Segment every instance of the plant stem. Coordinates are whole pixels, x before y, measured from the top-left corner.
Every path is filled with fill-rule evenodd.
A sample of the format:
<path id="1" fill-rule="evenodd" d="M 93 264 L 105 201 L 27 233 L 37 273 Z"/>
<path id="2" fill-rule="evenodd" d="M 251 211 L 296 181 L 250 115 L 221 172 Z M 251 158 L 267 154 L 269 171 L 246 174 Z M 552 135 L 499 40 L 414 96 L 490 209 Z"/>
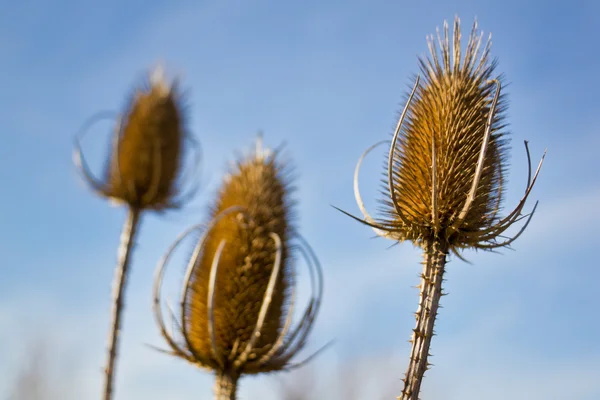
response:
<path id="1" fill-rule="evenodd" d="M 228 372 L 217 372 L 216 377 L 214 388 L 214 400 L 236 400 L 237 383 L 239 376 Z"/>
<path id="2" fill-rule="evenodd" d="M 425 243 L 424 250 L 423 272 L 421 276 L 419 305 L 416 314 L 416 325 L 411 339 L 412 347 L 409 364 L 404 381 L 404 387 L 399 400 L 418 400 L 421 385 L 424 374 L 429 367 L 427 360 L 436 317 L 442 292 L 442 283 L 448 249 L 447 244 L 435 239 Z"/>
<path id="3" fill-rule="evenodd" d="M 124 292 L 131 256 L 132 249 L 139 222 L 140 210 L 130 208 L 122 230 L 118 252 L 118 259 L 114 277 L 112 298 L 111 325 L 108 341 L 108 356 L 105 371 L 105 379 L 104 400 L 111 400 L 113 393 L 113 384 L 115 372 L 115 364 L 117 356 L 118 341 L 121 323 L 121 315 L 123 307 Z"/>

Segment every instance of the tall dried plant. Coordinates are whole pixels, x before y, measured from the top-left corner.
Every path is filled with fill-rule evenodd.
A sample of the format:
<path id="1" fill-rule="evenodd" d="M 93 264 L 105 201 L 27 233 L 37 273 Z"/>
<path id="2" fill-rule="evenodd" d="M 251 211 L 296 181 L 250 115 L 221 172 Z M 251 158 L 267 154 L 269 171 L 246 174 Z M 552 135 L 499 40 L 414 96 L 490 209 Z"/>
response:
<path id="1" fill-rule="evenodd" d="M 154 307 L 156 319 L 161 332 L 170 347 L 167 353 L 184 359 L 197 366 L 214 372 L 216 376 L 214 395 L 216 400 L 230 400 L 236 398 L 238 380 L 242 375 L 290 369 L 302 364 L 291 364 L 290 360 L 305 344 L 320 306 L 323 289 L 321 271 L 317 258 L 293 225 L 293 203 L 290 197 L 292 190 L 288 168 L 277 159 L 278 153 L 262 149 L 260 139 L 255 153 L 247 158 L 237 162 L 232 172 L 226 176 L 211 210 L 210 222 L 194 226 L 182 234 L 164 256 L 157 267 L 154 294 Z M 161 288 L 165 267 L 172 253 L 185 237 L 199 230 L 203 231 L 188 263 L 181 293 L 179 319 L 172 314 L 173 326 L 177 328 L 177 337 L 167 330 L 161 311 Z M 294 255 L 297 251 L 304 257 L 311 273 L 312 297 L 298 325 L 291 330 L 295 292 Z"/>
<path id="2" fill-rule="evenodd" d="M 429 368 L 428 359 L 431 340 L 434 333 L 434 324 L 443 290 L 442 284 L 448 253 L 452 252 L 462 259 L 460 252 L 465 249 L 492 250 L 508 246 L 521 235 L 529 223 L 537 205 L 528 216 L 521 213 L 534 185 L 543 161 L 543 156 L 533 177 L 528 145 L 525 141 L 529 170 L 525 193 L 514 210 L 504 217 L 498 215 L 502 203 L 507 162 L 508 146 L 505 118 L 506 103 L 501 91 L 501 77 L 494 77 L 496 61 L 490 61 L 490 39 L 480 53 L 483 35 L 478 35 L 476 21 L 469 37 L 464 58 L 461 54 L 460 20 L 456 17 L 451 48 L 447 22 L 442 36 L 438 33 L 439 51 L 432 35 L 428 39 L 430 58 L 419 60 L 421 74 L 425 77 L 423 82 L 417 77 L 395 130 L 387 160 L 386 181 L 381 219 L 374 219 L 366 210 L 358 189 L 358 173 L 363 159 L 376 145 L 368 149 L 361 157 L 356 167 L 354 180 L 355 197 L 364 219 L 360 219 L 340 210 L 374 229 L 377 235 L 400 242 L 409 241 L 422 248 L 424 261 L 421 276 L 419 305 L 415 314 L 416 322 L 411 341 L 412 349 L 400 400 L 417 400 L 425 371 Z M 513 237 L 505 237 L 503 232 L 524 218 L 525 222 Z"/>
<path id="3" fill-rule="evenodd" d="M 74 159 L 85 180 L 95 193 L 117 204 L 124 204 L 128 209 L 128 215 L 122 230 L 113 287 L 111 320 L 108 343 L 108 352 L 105 370 L 104 400 L 112 399 L 122 310 L 124 302 L 125 290 L 133 246 L 138 229 L 142 212 L 152 210 L 160 212 L 179 207 L 194 193 L 195 186 L 182 195 L 182 165 L 185 158 L 186 143 L 194 143 L 185 130 L 185 119 L 182 101 L 176 82 L 170 85 L 165 80 L 161 68 L 157 68 L 150 76 L 149 84 L 135 90 L 116 126 L 112 142 L 112 151 L 106 163 L 105 178 L 102 182 L 93 177 L 82 155 L 79 137 L 77 138 Z M 97 121 L 93 118 L 90 123 Z"/>

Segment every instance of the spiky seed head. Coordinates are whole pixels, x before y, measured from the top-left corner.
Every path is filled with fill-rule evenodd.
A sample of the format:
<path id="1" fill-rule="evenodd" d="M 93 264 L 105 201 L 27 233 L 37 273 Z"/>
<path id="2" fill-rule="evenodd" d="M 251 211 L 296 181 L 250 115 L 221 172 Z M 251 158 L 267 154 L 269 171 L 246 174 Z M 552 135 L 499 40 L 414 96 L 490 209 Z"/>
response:
<path id="1" fill-rule="evenodd" d="M 325 349 L 327 345 L 300 363 L 292 363 L 291 359 L 303 349 L 320 308 L 323 292 L 323 275 L 321 266 L 314 252 L 293 226 L 290 178 L 287 163 L 279 161 L 279 151 L 264 150 L 260 138 L 254 154 L 237 162 L 225 179 L 211 208 L 211 219 L 207 225 L 195 225 L 179 237 L 165 254 L 157 266 L 154 288 L 154 313 L 162 335 L 173 350 L 167 353 L 183 358 L 199 367 L 216 371 L 218 376 L 227 376 L 237 380 L 241 375 L 292 369 L 304 364 Z M 188 264 L 184 280 L 179 322 L 175 316 L 174 321 L 181 335 L 177 340 L 166 326 L 161 311 L 161 289 L 165 267 L 171 255 L 182 240 L 198 228 L 203 232 L 195 247 Z M 299 321 L 292 325 L 295 297 L 294 282 L 295 252 L 305 259 L 310 272 L 311 298 Z"/>
<path id="2" fill-rule="evenodd" d="M 394 153 L 391 171 L 397 206 L 404 211 L 405 221 L 400 218 L 391 200 L 384 200 L 383 211 L 386 216 L 385 224 L 398 228 L 395 238 L 421 243 L 435 235 L 443 237 L 454 247 L 469 247 L 477 244 L 463 237 L 462 233 L 488 228 L 496 222 L 496 215 L 503 196 L 502 186 L 508 148 L 504 123 L 505 99 L 503 95 L 499 96 L 495 109 L 491 107 L 497 86 L 492 80 L 496 62 L 490 62 L 489 56 L 490 42 L 479 52 L 482 37 L 478 35 L 476 22 L 469 37 L 464 58 L 461 56 L 460 23 L 457 17 L 454 26 L 454 34 L 451 45 L 446 22 L 442 38 L 438 31 L 439 51 L 433 37 L 428 38 L 431 57 L 420 59 L 420 69 L 424 79 L 415 87 L 414 96 L 407 109 L 405 118 Z M 468 211 L 456 229 L 452 229 L 464 206 L 473 183 L 490 113 L 492 113 L 488 146 L 476 195 Z M 386 197 L 390 197 L 389 190 L 385 188 Z"/>
<path id="3" fill-rule="evenodd" d="M 183 157 L 183 147 L 185 132 L 185 121 L 181 96 L 175 82 L 171 85 L 166 82 L 161 69 L 157 68 L 150 76 L 148 84 L 135 90 L 126 108 L 116 132 L 116 145 L 107 166 L 104 194 L 115 202 L 125 203 L 134 208 L 161 210 L 173 206 L 172 201 L 179 191 L 177 185 Z"/>
<path id="4" fill-rule="evenodd" d="M 214 288 L 214 335 L 217 352 L 230 360 L 241 353 L 248 343 L 255 328 L 274 266 L 276 255 L 276 244 L 271 235 L 275 234 L 281 239 L 280 268 L 264 324 L 248 359 L 255 360 L 266 354 L 276 342 L 283 327 L 288 295 L 288 287 L 291 283 L 290 269 L 289 240 L 293 234 L 291 204 L 289 197 L 291 191 L 284 166 L 277 159 L 277 153 L 264 152 L 258 145 L 256 153 L 238 162 L 231 173 L 225 178 L 212 209 L 212 218 L 216 218 L 231 207 L 241 206 L 244 211 L 221 219 L 207 232 L 202 253 L 199 258 L 192 277 L 184 323 L 188 328 L 193 350 L 204 358 L 215 361 L 208 327 L 210 318 L 207 300 L 211 267 L 220 243 L 224 243 L 224 249 L 220 258 Z M 255 373 L 263 371 L 263 367 L 247 363 L 238 373 Z"/>

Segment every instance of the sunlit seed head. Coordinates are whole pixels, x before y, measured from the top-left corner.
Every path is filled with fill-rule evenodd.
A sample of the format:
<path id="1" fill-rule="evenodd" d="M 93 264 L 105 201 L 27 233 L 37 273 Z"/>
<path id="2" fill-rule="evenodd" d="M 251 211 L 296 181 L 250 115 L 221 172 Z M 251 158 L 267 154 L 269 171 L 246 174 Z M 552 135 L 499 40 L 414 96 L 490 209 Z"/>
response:
<path id="1" fill-rule="evenodd" d="M 269 154 L 257 146 L 257 151 L 249 157 L 237 162 L 236 167 L 226 176 L 212 209 L 212 219 L 234 206 L 241 206 L 244 211 L 224 217 L 208 231 L 187 298 L 189 307 L 184 313 L 193 349 L 205 359 L 214 359 L 209 328 L 209 317 L 208 301 L 210 272 L 218 247 L 222 243 L 224 247 L 218 263 L 218 270 L 214 287 L 214 325 L 215 343 L 219 353 L 232 360 L 243 350 L 250 340 L 257 321 L 274 265 L 277 252 L 272 233 L 281 239 L 281 271 L 277 278 L 268 312 L 258 338 L 249 357 L 255 360 L 266 354 L 276 342 L 283 327 L 288 295 L 288 287 L 291 283 L 289 247 L 288 241 L 293 234 L 289 184 L 284 166 L 277 159 L 277 154 Z M 247 365 L 240 373 L 260 373 L 264 368 Z"/>
<path id="2" fill-rule="evenodd" d="M 435 235 L 445 237 L 452 246 L 467 247 L 472 244 L 464 241 L 461 232 L 482 230 L 497 222 L 496 214 L 501 203 L 508 147 L 504 122 L 505 98 L 501 95 L 492 111 L 493 96 L 500 87 L 493 80 L 496 63 L 489 58 L 490 41 L 481 49 L 482 38 L 475 24 L 468 40 L 464 57 L 461 53 L 460 23 L 457 17 L 454 26 L 454 36 L 450 37 L 446 23 L 442 35 L 438 34 L 439 50 L 433 37 L 429 38 L 430 57 L 419 59 L 422 78 L 408 107 L 393 156 L 392 174 L 397 206 L 403 211 L 404 219 L 400 219 L 387 187 L 383 210 L 386 216 L 386 223 L 400 228 L 396 235 L 403 240 L 410 240 L 418 243 Z M 489 141 L 475 198 L 463 217 L 459 218 L 464 207 L 474 179 L 490 113 L 491 117 Z M 434 163 L 436 173 L 433 177 Z"/>
<path id="3" fill-rule="evenodd" d="M 291 179 L 288 163 L 281 161 L 280 150 L 273 151 L 263 148 L 259 139 L 255 152 L 248 157 L 244 157 L 232 166 L 230 173 L 226 174 L 212 207 L 209 222 L 193 226 L 180 235 L 161 259 L 157 267 L 154 286 L 154 313 L 161 333 L 171 348 L 170 354 L 180 357 L 199 367 L 238 379 L 241 375 L 293 369 L 307 362 L 326 347 L 299 363 L 291 361 L 305 346 L 320 308 L 323 295 L 323 271 L 315 253 L 294 227 Z M 166 328 L 161 305 L 161 290 L 165 267 L 174 251 L 185 238 L 198 230 L 202 233 L 187 264 L 181 297 L 179 318 L 173 317 L 173 329 Z M 295 298 L 295 254 L 304 259 L 308 268 L 311 296 L 299 319 L 294 322 Z M 178 330 L 177 338 L 171 331 Z"/>
<path id="4" fill-rule="evenodd" d="M 185 123 L 181 101 L 176 85 L 171 85 L 166 82 L 161 67 L 151 73 L 148 86 L 136 89 L 124 112 L 116 133 L 118 135 L 114 151 L 108 164 L 107 173 L 106 195 L 118 203 L 125 203 L 134 208 L 159 210 L 170 207 L 173 199 L 178 193 L 177 181 L 180 173 L 183 156 L 183 148 L 185 132 Z"/>
<path id="5" fill-rule="evenodd" d="M 523 215 L 523 209 L 536 181 L 545 157 L 545 151 L 534 174 L 527 140 L 525 144 L 528 164 L 527 186 L 523 196 L 516 207 L 504 216 L 498 216 L 502 205 L 507 162 L 508 142 L 504 119 L 506 103 L 501 84 L 502 76 L 493 76 L 497 62 L 489 60 L 490 40 L 481 51 L 482 35 L 478 34 L 476 22 L 468 39 L 464 58 L 461 54 L 460 21 L 456 17 L 452 42 L 445 22 L 443 36 L 438 32 L 439 49 L 431 36 L 429 40 L 430 57 L 420 59 L 421 74 L 417 76 L 399 119 L 386 160 L 382 207 L 383 218 L 375 218 L 367 211 L 359 189 L 359 171 L 365 156 L 384 142 L 380 142 L 368 148 L 359 159 L 354 172 L 354 195 L 362 215 L 362 219 L 338 208 L 343 213 L 371 227 L 377 235 L 400 242 L 407 240 L 424 247 L 436 242 L 461 257 L 458 251 L 465 248 L 490 250 L 509 246 L 525 231 L 537 207 L 537 202 L 529 215 Z M 506 230 L 525 218 L 516 235 L 505 236 Z"/>

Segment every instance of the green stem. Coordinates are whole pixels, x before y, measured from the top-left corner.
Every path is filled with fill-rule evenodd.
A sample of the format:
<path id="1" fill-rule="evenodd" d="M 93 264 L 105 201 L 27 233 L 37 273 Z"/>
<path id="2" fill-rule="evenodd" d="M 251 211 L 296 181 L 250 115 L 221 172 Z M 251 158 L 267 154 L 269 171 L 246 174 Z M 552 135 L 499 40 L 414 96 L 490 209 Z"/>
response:
<path id="1" fill-rule="evenodd" d="M 217 372 L 216 377 L 214 388 L 214 400 L 236 400 L 237 384 L 239 377 L 237 374 L 226 372 Z"/>
<path id="2" fill-rule="evenodd" d="M 429 350 L 434 329 L 434 325 L 442 292 L 442 283 L 448 249 L 446 244 L 436 240 L 431 240 L 426 243 L 424 251 L 423 271 L 421 276 L 419 305 L 416 314 L 416 325 L 411 339 L 412 347 L 409 364 L 404 381 L 404 387 L 399 400 L 418 400 L 423 377 L 429 366 L 428 362 Z"/>
<path id="3" fill-rule="evenodd" d="M 105 377 L 104 400 L 111 400 L 113 396 L 113 384 L 115 373 L 115 366 L 117 355 L 118 342 L 121 323 L 121 316 L 123 307 L 124 293 L 134 240 L 138 227 L 140 214 L 140 210 L 130 208 L 122 230 L 118 252 L 118 257 L 114 278 L 112 300 L 111 323 L 111 327 L 108 340 L 108 354 L 105 371 Z"/>

